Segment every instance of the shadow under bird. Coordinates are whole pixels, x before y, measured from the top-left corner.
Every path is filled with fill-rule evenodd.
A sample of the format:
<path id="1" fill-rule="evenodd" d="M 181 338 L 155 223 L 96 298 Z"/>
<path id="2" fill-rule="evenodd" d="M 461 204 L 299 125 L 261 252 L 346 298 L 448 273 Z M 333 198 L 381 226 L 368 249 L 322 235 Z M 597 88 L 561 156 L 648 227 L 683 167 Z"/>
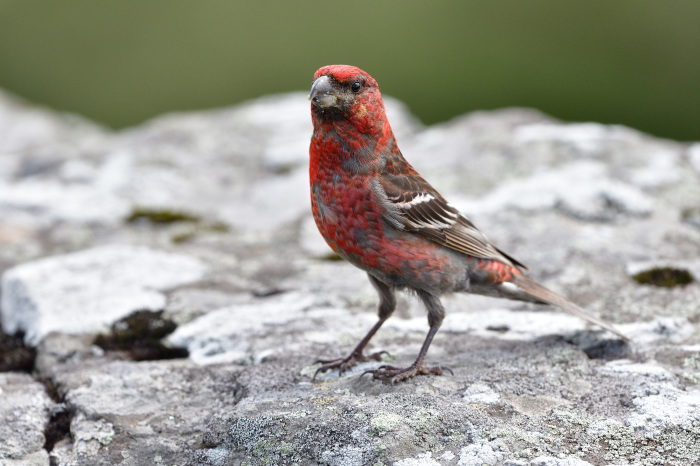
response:
<path id="1" fill-rule="evenodd" d="M 313 132 L 310 147 L 310 180 L 312 211 L 317 227 L 331 248 L 345 260 L 365 271 L 379 295 L 378 321 L 347 357 L 318 361 L 322 363 L 316 374 L 337 368 L 341 372 L 363 361 L 381 359 L 381 352 L 365 356 L 364 348 L 383 323 L 390 317 L 396 306 L 395 290 L 413 290 L 427 308 L 430 329 L 415 362 L 407 368 L 383 366 L 371 372 L 374 378 L 389 379 L 393 383 L 421 374 L 441 375 L 446 367 L 425 367 L 424 360 L 428 349 L 443 320 L 445 312 L 440 300 L 441 295 L 452 292 L 464 292 L 553 305 L 627 339 L 610 324 L 594 316 L 570 301 L 541 285 L 524 273 L 524 265 L 492 244 L 471 222 L 441 196 L 402 156 L 387 118 L 378 84 L 370 75 L 356 67 L 344 65 L 329 65 L 321 68 L 315 73 L 310 95 Z"/>

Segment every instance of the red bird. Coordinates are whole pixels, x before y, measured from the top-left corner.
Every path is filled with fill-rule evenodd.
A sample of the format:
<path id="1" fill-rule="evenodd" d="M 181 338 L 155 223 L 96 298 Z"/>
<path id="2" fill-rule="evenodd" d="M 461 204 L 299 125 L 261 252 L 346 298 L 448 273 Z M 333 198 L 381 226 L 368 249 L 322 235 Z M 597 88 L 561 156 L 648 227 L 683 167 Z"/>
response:
<path id="1" fill-rule="evenodd" d="M 321 361 L 322 365 L 315 374 L 337 368 L 341 372 L 361 361 L 380 360 L 381 352 L 366 356 L 363 351 L 368 342 L 395 309 L 395 290 L 413 290 L 427 308 L 430 329 L 415 362 L 407 368 L 383 366 L 372 372 L 374 378 L 389 378 L 393 383 L 421 374 L 442 374 L 444 367 L 424 367 L 424 357 L 446 314 L 439 298 L 446 292 L 466 292 L 553 305 L 624 337 L 615 328 L 541 285 L 523 273 L 524 265 L 496 247 L 464 216 L 441 196 L 402 156 L 387 118 L 378 84 L 370 75 L 356 67 L 343 65 L 321 67 L 315 74 L 310 94 L 313 134 L 310 146 L 310 181 L 312 210 L 317 227 L 331 248 L 345 260 L 365 271 L 379 295 L 379 320 L 348 357 Z"/>

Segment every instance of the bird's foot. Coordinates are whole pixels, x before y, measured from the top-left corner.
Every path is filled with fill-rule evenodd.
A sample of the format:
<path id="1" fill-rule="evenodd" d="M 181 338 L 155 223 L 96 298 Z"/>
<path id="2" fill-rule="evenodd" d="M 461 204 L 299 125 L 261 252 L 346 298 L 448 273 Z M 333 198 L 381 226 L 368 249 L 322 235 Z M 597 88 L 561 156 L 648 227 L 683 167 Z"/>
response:
<path id="1" fill-rule="evenodd" d="M 361 375 L 372 374 L 374 379 L 389 379 L 392 385 L 396 383 L 416 376 L 417 375 L 442 375 L 445 370 L 453 376 L 453 372 L 449 367 L 445 366 L 426 367 L 421 363 L 415 363 L 407 368 L 400 368 L 392 366 L 382 366 L 374 370 L 368 370 Z"/>
<path id="2" fill-rule="evenodd" d="M 327 360 L 318 360 L 314 363 L 320 363 L 323 365 L 317 369 L 312 379 L 314 381 L 319 373 L 323 373 L 333 369 L 339 369 L 339 376 L 348 369 L 356 365 L 361 362 L 366 362 L 371 360 L 380 361 L 383 354 L 388 354 L 388 351 L 379 351 L 366 356 L 361 352 L 354 352 L 344 358 L 339 358 Z"/>

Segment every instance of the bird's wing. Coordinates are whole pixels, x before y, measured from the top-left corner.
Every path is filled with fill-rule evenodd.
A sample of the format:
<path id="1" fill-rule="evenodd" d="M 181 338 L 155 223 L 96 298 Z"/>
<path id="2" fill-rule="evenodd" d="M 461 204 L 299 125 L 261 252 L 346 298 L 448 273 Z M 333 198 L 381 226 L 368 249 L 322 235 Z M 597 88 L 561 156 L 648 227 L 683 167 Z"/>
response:
<path id="1" fill-rule="evenodd" d="M 468 255 L 501 262 L 526 269 L 524 265 L 497 248 L 476 228 L 472 222 L 462 215 L 451 205 L 427 182 L 404 161 L 404 165 L 391 164 L 384 168 L 384 172 L 377 182 L 385 200 L 386 210 L 385 218 L 397 228 L 417 234 L 437 243 Z M 396 166 L 403 168 L 403 170 L 395 170 Z"/>

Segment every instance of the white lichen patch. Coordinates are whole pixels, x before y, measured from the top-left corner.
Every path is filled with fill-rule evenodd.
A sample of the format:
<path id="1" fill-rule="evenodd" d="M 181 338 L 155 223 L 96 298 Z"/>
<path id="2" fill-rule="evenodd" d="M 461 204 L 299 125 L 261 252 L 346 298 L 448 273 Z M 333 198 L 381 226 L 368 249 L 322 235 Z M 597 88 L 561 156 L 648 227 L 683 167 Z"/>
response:
<path id="1" fill-rule="evenodd" d="M 500 395 L 487 385 L 482 383 L 474 383 L 467 388 L 463 394 L 464 400 L 469 403 L 487 404 L 494 404 L 500 402 Z"/>
<path id="2" fill-rule="evenodd" d="M 612 361 L 598 368 L 598 371 L 604 374 L 614 376 L 640 376 L 647 377 L 656 381 L 669 381 L 675 378 L 672 374 L 662 367 L 652 362 L 637 363 L 625 359 Z"/>
<path id="3" fill-rule="evenodd" d="M 558 209 L 574 217 L 589 220 L 606 221 L 622 213 L 635 216 L 644 216 L 650 214 L 653 206 L 653 200 L 639 188 L 610 176 L 605 165 L 595 161 L 577 161 L 563 167 L 538 173 L 526 178 L 514 180 L 504 184 L 468 207 L 471 212 L 491 212 L 511 208 L 527 211 L 538 211 L 552 209 Z"/>
<path id="4" fill-rule="evenodd" d="M 648 395 L 632 399 L 637 412 L 628 417 L 627 424 L 643 435 L 652 438 L 657 436 L 666 429 L 677 426 L 688 430 L 700 422 L 700 392 L 697 388 L 686 390 L 681 390 L 668 384 L 663 384 L 656 387 L 651 388 Z"/>
<path id="5" fill-rule="evenodd" d="M 474 443 L 464 447 L 460 450 L 458 466 L 473 466 L 494 465 L 501 464 L 508 453 L 508 450 L 502 442 L 495 440 L 490 442 L 480 439 Z"/>
<path id="6" fill-rule="evenodd" d="M 399 415 L 392 413 L 379 413 L 370 420 L 370 434 L 376 436 L 383 436 L 390 432 L 397 430 L 400 426 L 408 424 L 405 418 Z"/>
<path id="7" fill-rule="evenodd" d="M 693 325 L 686 318 L 679 316 L 673 316 L 671 317 L 657 317 L 650 321 L 642 322 L 637 322 L 618 325 L 619 330 L 630 337 L 634 344 L 644 344 L 667 341 L 673 343 L 679 343 L 684 341 L 691 336 L 695 329 Z"/>
<path id="8" fill-rule="evenodd" d="M 431 451 L 418 455 L 414 458 L 409 458 L 403 459 L 394 463 L 393 462 L 393 466 L 441 466 L 441 463 L 434 459 L 433 459 Z"/>
<path id="9" fill-rule="evenodd" d="M 601 419 L 591 424 L 586 431 L 589 436 L 596 437 L 601 437 L 605 435 L 609 435 L 613 429 L 618 429 L 624 426 L 621 421 L 614 419 Z"/>

